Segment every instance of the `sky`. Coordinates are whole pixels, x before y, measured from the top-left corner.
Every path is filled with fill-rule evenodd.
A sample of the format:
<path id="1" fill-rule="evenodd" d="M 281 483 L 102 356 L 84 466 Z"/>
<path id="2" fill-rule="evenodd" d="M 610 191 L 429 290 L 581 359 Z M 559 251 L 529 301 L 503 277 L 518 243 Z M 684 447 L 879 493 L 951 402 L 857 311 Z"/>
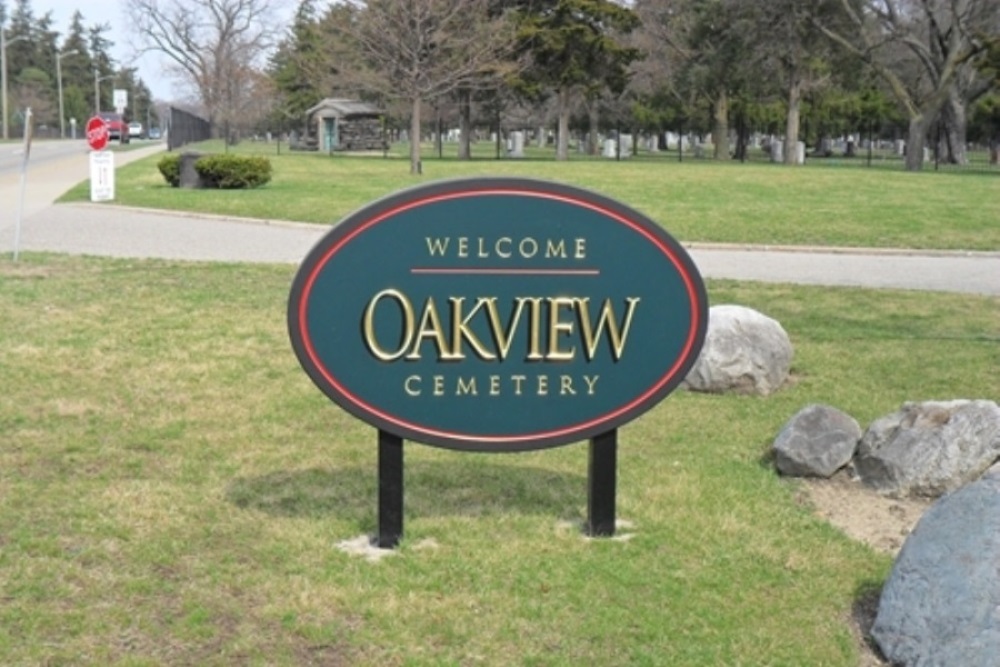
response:
<path id="1" fill-rule="evenodd" d="M 164 70 L 169 63 L 166 56 L 159 54 L 147 54 L 135 62 L 129 44 L 137 39 L 136 33 L 128 26 L 127 11 L 127 0 L 93 0 L 86 2 L 79 0 L 31 0 L 31 6 L 36 19 L 48 12 L 52 13 L 54 29 L 60 31 L 60 39 L 65 38 L 73 15 L 78 8 L 81 12 L 85 28 L 100 23 L 110 23 L 111 29 L 107 36 L 114 44 L 110 52 L 118 65 L 127 64 L 138 68 L 138 74 L 157 100 L 170 101 L 181 99 L 184 93 Z M 278 0 L 274 3 L 279 13 L 292 17 L 296 3 L 290 0 Z M 9 12 L 14 4 L 14 0 L 8 0 L 6 4 Z"/>
<path id="2" fill-rule="evenodd" d="M 179 97 L 174 90 L 174 85 L 163 72 L 166 61 L 165 57 L 157 55 L 146 55 L 137 62 L 133 62 L 129 41 L 135 38 L 134 33 L 129 29 L 125 9 L 125 0 L 100 0 L 87 3 L 80 0 L 31 0 L 31 5 L 36 19 L 51 11 L 54 22 L 54 29 L 60 32 L 60 43 L 67 35 L 73 14 L 78 8 L 83 16 L 83 23 L 86 28 L 99 23 L 110 23 L 111 29 L 107 34 L 108 38 L 115 43 L 110 52 L 117 65 L 127 64 L 138 68 L 138 74 L 153 94 L 154 99 L 169 100 Z M 7 0 L 8 10 L 12 9 L 13 1 Z"/>

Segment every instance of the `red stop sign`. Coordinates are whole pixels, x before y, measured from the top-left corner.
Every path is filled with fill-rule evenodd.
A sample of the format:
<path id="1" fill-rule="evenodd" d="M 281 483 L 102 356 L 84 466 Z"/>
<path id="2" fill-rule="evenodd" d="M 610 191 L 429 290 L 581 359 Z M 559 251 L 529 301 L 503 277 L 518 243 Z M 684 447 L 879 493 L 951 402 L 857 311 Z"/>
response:
<path id="1" fill-rule="evenodd" d="M 94 116 L 88 120 L 86 127 L 86 136 L 89 146 L 94 150 L 102 150 L 107 146 L 110 135 L 107 123 L 100 116 Z"/>

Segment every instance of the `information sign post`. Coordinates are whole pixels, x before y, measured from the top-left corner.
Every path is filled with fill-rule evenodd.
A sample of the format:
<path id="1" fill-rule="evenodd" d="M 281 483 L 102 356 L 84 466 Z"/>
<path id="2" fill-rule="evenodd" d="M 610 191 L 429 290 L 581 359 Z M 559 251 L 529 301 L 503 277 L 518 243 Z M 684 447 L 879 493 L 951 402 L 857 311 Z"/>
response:
<path id="1" fill-rule="evenodd" d="M 89 162 L 89 169 L 91 189 L 91 201 L 96 202 L 113 200 L 115 196 L 115 178 L 114 153 L 105 150 L 109 142 L 110 132 L 106 122 L 99 116 L 94 116 L 88 120 L 86 127 L 86 137 L 91 150 Z"/>

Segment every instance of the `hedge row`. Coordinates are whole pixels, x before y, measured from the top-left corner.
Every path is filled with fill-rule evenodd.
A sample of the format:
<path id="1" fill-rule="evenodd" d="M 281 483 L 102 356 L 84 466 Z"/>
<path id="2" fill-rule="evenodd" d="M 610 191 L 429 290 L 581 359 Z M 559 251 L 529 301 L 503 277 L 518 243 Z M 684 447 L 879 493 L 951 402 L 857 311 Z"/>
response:
<path id="1" fill-rule="evenodd" d="M 204 187 L 223 189 L 243 189 L 260 187 L 271 180 L 271 164 L 268 158 L 257 156 L 217 155 L 206 155 L 196 160 L 194 166 L 200 177 Z M 175 153 L 163 157 L 158 164 L 158 169 L 166 181 L 173 187 L 178 187 L 180 182 L 180 156 Z"/>

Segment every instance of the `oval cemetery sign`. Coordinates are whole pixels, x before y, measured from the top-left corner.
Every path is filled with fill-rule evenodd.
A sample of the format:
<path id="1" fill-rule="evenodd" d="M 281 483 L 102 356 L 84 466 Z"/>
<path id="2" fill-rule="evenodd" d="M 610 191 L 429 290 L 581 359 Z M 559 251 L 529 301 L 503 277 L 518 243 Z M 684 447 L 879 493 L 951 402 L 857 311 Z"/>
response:
<path id="1" fill-rule="evenodd" d="M 86 127 L 86 135 L 89 146 L 96 151 L 103 150 L 108 144 L 110 134 L 107 123 L 100 116 L 94 116 L 88 120 Z"/>
<path id="2" fill-rule="evenodd" d="M 685 250 L 657 224 L 618 202 L 575 187 L 528 179 L 477 178 L 438 182 L 408 190 L 370 204 L 335 225 L 302 262 L 291 289 L 287 318 L 293 347 L 308 376 L 337 404 L 378 428 L 405 438 L 455 449 L 507 451 L 557 446 L 607 432 L 647 411 L 681 382 L 700 351 L 707 323 L 707 302 L 702 278 Z"/>

